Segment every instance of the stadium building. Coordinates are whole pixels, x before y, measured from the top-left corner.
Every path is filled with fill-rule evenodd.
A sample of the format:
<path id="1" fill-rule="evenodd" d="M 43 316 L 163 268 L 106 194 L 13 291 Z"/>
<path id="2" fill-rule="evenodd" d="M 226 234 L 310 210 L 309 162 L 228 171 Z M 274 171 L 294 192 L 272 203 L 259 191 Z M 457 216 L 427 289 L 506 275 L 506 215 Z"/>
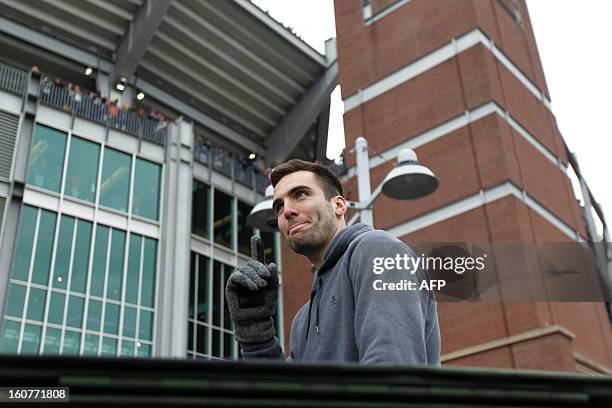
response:
<path id="1" fill-rule="evenodd" d="M 245 219 L 269 183 L 265 174 L 271 166 L 290 157 L 325 162 L 330 92 L 341 83 L 346 142 L 343 181 L 350 200 L 357 199 L 355 156 L 350 152 L 358 136 L 366 136 L 372 149 L 370 164 L 374 187 L 393 166 L 380 157 L 392 158 L 401 147 L 411 147 L 438 177 L 441 186 L 432 196 L 409 202 L 379 198 L 374 207 L 374 224 L 409 243 L 442 241 L 533 242 L 609 242 L 604 218 L 557 129 L 524 1 L 335 0 L 337 39 L 328 41 L 323 56 L 248 0 L 223 1 L 127 0 L 66 2 L 1 0 L 0 15 L 0 202 L 2 209 L 0 280 L 0 351 L 6 353 L 215 358 L 238 357 L 224 298 L 224 283 L 233 269 L 248 260 L 250 235 L 263 235 L 268 259 L 281 265 L 281 293 L 277 317 L 278 333 L 286 346 L 291 319 L 310 294 L 310 265 L 289 251 L 277 234 L 252 230 Z M 439 304 L 444 364 L 609 373 L 612 362 L 612 339 L 606 303 L 501 303 L 455 302 Z M 605 289 L 609 290 L 609 253 L 594 249 Z M 581 188 L 581 203 L 577 202 L 569 177 L 574 176 Z M 596 231 L 593 214 L 602 221 L 603 236 Z"/>
<path id="2" fill-rule="evenodd" d="M 224 284 L 231 271 L 250 257 L 249 241 L 254 231 L 246 225 L 246 217 L 267 186 L 266 167 L 290 156 L 313 160 L 325 160 L 330 93 L 337 84 L 337 66 L 331 56 L 321 55 L 249 1 L 135 1 L 31 2 L 5 1 L 0 10 L 0 99 L 2 243 L 1 247 L 2 351 L 8 353 L 234 358 L 238 355 L 224 296 Z M 277 233 L 263 233 L 268 261 L 281 262 Z M 283 333 L 281 317 L 278 332 Z"/>

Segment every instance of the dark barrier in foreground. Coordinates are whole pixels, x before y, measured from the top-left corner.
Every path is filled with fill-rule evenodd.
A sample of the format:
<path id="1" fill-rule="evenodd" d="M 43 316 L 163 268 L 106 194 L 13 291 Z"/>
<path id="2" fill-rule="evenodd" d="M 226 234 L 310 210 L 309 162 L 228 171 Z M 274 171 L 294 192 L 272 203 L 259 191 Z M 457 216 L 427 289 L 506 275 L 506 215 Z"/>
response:
<path id="1" fill-rule="evenodd" d="M 296 407 L 300 406 L 403 407 L 612 407 L 612 377 L 543 372 L 480 369 L 436 368 L 411 368 L 325 365 L 307 365 L 283 363 L 259 363 L 133 359 L 112 359 L 0 356 L 0 382 L 2 386 L 55 387 L 69 387 L 70 402 L 90 406 L 102 406 L 136 404 L 145 406 L 183 406 L 187 405 L 228 406 Z"/>

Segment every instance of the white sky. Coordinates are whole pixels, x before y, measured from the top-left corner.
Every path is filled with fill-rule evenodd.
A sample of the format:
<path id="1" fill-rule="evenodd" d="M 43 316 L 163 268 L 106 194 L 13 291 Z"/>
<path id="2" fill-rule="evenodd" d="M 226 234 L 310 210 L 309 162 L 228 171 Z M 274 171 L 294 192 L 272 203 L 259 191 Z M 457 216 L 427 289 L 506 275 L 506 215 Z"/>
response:
<path id="1" fill-rule="evenodd" d="M 612 125 L 609 99 L 612 95 L 612 48 L 608 42 L 612 37 L 612 0 L 606 0 L 528 0 L 529 11 L 551 98 L 553 110 L 562 135 L 571 151 L 576 153 L 582 173 L 595 197 L 602 206 L 608 222 L 612 224 Z M 332 0 L 253 0 L 256 4 L 294 31 L 314 48 L 324 53 L 324 40 L 335 36 L 335 30 Z M 332 95 L 329 132 L 328 157 L 335 158 L 344 146 L 344 133 L 342 121 L 343 108 L 338 88 Z"/>

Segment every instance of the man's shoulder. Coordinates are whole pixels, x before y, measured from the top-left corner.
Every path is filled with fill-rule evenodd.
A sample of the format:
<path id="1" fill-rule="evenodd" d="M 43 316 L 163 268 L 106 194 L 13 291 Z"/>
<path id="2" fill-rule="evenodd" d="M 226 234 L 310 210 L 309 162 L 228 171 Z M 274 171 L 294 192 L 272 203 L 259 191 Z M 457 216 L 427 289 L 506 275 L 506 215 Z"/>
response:
<path id="1" fill-rule="evenodd" d="M 355 245 L 362 245 L 382 243 L 392 243 L 397 244 L 403 242 L 386 231 L 377 229 L 373 229 L 363 233 L 356 237 L 353 243 Z"/>

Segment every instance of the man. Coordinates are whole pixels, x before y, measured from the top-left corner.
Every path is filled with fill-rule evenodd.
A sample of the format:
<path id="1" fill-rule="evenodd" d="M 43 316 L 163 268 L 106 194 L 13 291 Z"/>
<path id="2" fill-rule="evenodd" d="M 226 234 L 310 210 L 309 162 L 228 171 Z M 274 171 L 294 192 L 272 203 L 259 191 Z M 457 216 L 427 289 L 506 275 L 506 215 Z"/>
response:
<path id="1" fill-rule="evenodd" d="M 389 234 L 361 223 L 347 228 L 345 217 L 347 206 L 340 180 L 324 166 L 299 160 L 291 160 L 274 168 L 270 176 L 274 189 L 273 208 L 278 218 L 279 230 L 293 251 L 307 257 L 313 265 L 314 275 L 310 300 L 297 313 L 292 324 L 288 359 L 302 361 L 348 362 L 398 364 L 439 365 L 440 340 L 435 297 L 431 291 L 418 289 L 418 283 L 427 279 L 427 273 L 420 269 L 410 271 L 399 264 L 403 257 L 415 257 L 411 249 Z M 230 276 L 226 289 L 226 296 L 242 358 L 282 358 L 282 351 L 275 334 L 273 318 L 278 290 L 278 278 L 275 264 L 266 265 L 253 259 Z M 403 282 L 403 286 L 411 286 L 413 290 L 382 290 L 397 282 Z M 379 260 L 388 260 L 383 266 Z"/>

